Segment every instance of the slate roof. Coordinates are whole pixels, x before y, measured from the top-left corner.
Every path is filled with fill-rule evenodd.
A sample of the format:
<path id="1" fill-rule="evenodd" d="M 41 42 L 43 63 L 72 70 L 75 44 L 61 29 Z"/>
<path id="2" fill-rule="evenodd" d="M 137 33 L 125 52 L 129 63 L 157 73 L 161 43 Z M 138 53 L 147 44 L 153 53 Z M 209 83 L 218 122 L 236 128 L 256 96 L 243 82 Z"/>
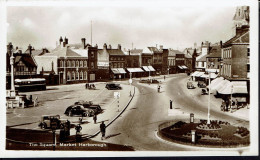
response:
<path id="1" fill-rule="evenodd" d="M 245 31 L 247 32 L 243 32 L 242 34 L 238 34 L 227 41 L 222 45 L 225 46 L 229 45 L 233 43 L 249 43 L 249 31 Z"/>
<path id="2" fill-rule="evenodd" d="M 28 66 L 33 67 L 37 67 L 37 66 L 32 57 L 28 54 L 19 54 L 21 55 L 16 55 L 15 58 L 15 64 L 19 63 L 21 60 L 26 66 L 30 67 Z"/>
<path id="3" fill-rule="evenodd" d="M 176 54 L 184 54 L 184 53 L 178 50 L 174 50 L 173 49 L 169 50 L 169 52 L 168 56 L 176 56 Z"/>
<path id="4" fill-rule="evenodd" d="M 209 55 L 202 55 L 196 58 L 198 59 L 196 61 L 200 62 L 199 61 L 201 62 L 206 61 L 206 57 Z"/>
<path id="5" fill-rule="evenodd" d="M 68 56 L 66 57 L 70 56 L 72 57 L 77 56 L 75 57 L 79 56 L 83 56 L 81 55 L 75 51 L 74 51 L 69 47 L 58 47 L 60 48 L 56 48 L 50 53 L 46 53 L 41 56 L 52 56 L 63 57 Z M 86 56 L 87 58 L 87 55 Z"/>
<path id="6" fill-rule="evenodd" d="M 211 47 L 210 52 L 208 56 L 206 57 L 216 58 L 220 58 L 221 56 L 221 49 L 219 45 L 217 46 L 212 46 L 212 49 Z"/>
<path id="7" fill-rule="evenodd" d="M 125 55 L 123 51 L 119 49 L 107 49 L 107 51 L 109 54 L 110 55 Z"/>

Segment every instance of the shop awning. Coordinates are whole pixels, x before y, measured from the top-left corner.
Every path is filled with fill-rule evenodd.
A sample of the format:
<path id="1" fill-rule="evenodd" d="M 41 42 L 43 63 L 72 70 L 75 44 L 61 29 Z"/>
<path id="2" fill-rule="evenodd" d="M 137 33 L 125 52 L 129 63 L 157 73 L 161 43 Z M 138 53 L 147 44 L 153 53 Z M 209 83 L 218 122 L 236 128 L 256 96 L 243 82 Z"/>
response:
<path id="1" fill-rule="evenodd" d="M 186 69 L 188 68 L 184 65 L 180 66 L 184 69 Z"/>
<path id="2" fill-rule="evenodd" d="M 225 81 L 224 85 L 222 85 L 218 90 L 217 89 L 218 93 L 223 94 L 231 94 L 232 83 L 230 81 L 226 80 Z"/>
<path id="3" fill-rule="evenodd" d="M 193 76 L 194 76 L 198 74 L 200 72 L 196 71 L 190 75 Z"/>
<path id="4" fill-rule="evenodd" d="M 142 66 L 143 69 L 148 72 L 150 71 L 148 67 L 149 66 Z"/>
<path id="5" fill-rule="evenodd" d="M 232 94 L 238 93 L 239 94 L 247 94 L 248 93 L 247 89 L 247 85 L 246 81 L 232 81 L 233 89 Z"/>
<path id="6" fill-rule="evenodd" d="M 148 69 L 151 71 L 155 71 L 155 70 L 152 66 L 148 66 Z"/>
<path id="7" fill-rule="evenodd" d="M 220 81 L 214 85 L 212 85 L 211 89 L 214 90 L 218 90 L 216 91 L 220 90 L 223 86 L 225 86 L 226 83 L 230 83 L 229 82 L 228 80 L 223 80 L 221 81 Z"/>
<path id="8" fill-rule="evenodd" d="M 205 78 L 209 78 L 209 75 L 211 79 L 215 79 L 217 76 L 218 75 L 214 73 L 206 74 L 205 73 L 199 77 Z"/>
<path id="9" fill-rule="evenodd" d="M 215 72 L 219 73 L 219 69 L 207 69 L 205 70 L 206 72 L 217 73 Z"/>
<path id="10" fill-rule="evenodd" d="M 127 72 L 122 68 L 111 68 L 111 69 L 114 74 L 123 74 Z"/>
<path id="11" fill-rule="evenodd" d="M 126 69 L 130 72 L 145 72 L 140 68 L 128 68 Z"/>
<path id="12" fill-rule="evenodd" d="M 224 79 L 223 77 L 219 77 L 217 78 L 213 80 L 212 80 L 210 85 L 211 89 L 215 87 L 213 86 L 217 86 L 220 82 L 221 84 L 221 81 L 225 80 Z"/>
<path id="13" fill-rule="evenodd" d="M 195 75 L 195 77 L 199 77 L 203 75 L 205 73 L 203 72 L 199 72 L 199 73 Z"/>
<path id="14" fill-rule="evenodd" d="M 124 68 L 117 68 L 118 70 L 121 74 L 125 74 L 126 72 Z"/>
<path id="15" fill-rule="evenodd" d="M 181 69 L 183 69 L 182 66 L 177 66 Z"/>

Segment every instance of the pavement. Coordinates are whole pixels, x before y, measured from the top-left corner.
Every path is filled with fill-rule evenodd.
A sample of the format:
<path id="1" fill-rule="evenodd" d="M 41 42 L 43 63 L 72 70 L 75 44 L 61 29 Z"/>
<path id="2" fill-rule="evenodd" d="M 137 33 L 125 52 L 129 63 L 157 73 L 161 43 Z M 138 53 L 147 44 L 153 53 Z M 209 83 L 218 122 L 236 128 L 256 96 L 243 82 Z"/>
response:
<path id="1" fill-rule="evenodd" d="M 122 90 L 106 90 L 104 82 L 99 82 L 95 83 L 97 90 L 86 90 L 84 84 L 78 84 L 55 86 L 48 86 L 46 91 L 26 92 L 26 95 L 33 95 L 33 100 L 37 95 L 39 103 L 39 106 L 30 108 L 20 109 L 7 109 L 7 125 L 8 129 L 18 129 L 33 130 L 37 131 L 41 130 L 38 125 L 41 115 L 57 114 L 61 115 L 61 119 L 69 119 L 72 125 L 75 125 L 79 123 L 79 117 L 69 117 L 63 114 L 66 108 L 70 105 L 79 100 L 91 100 L 95 104 L 100 104 L 103 112 L 97 115 L 97 123 L 95 124 L 92 117 L 84 117 L 81 125 L 82 129 L 81 134 L 82 132 L 83 137 L 90 137 L 99 133 L 99 125 L 103 120 L 107 126 L 116 119 L 115 118 L 119 117 L 124 109 L 129 104 L 134 92 L 134 87 L 129 85 L 128 81 L 115 81 L 116 83 L 120 83 L 123 88 Z M 120 99 L 114 98 L 114 92 L 120 92 Z M 72 136 L 76 134 L 76 130 L 72 127 L 70 133 Z M 13 140 L 19 141 L 19 139 L 14 139 L 18 137 L 13 136 Z M 130 89 L 132 95 L 130 97 Z"/>

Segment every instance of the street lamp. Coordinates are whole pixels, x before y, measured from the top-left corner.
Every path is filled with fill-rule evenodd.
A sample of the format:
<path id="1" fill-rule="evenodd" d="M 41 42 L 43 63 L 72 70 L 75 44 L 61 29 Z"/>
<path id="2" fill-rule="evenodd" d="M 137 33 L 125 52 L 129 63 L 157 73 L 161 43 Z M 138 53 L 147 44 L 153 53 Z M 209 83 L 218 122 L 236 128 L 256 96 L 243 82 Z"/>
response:
<path id="1" fill-rule="evenodd" d="M 210 85 L 211 81 L 211 74 L 210 70 L 208 71 L 209 75 L 209 86 L 208 84 L 209 88 L 209 92 L 208 95 L 209 93 L 208 102 L 208 115 L 207 124 L 210 124 L 210 100 L 211 86 L 210 87 L 211 83 Z M 211 66 L 214 66 L 214 64 L 212 61 L 209 65 L 209 70 Z"/>
<path id="2" fill-rule="evenodd" d="M 130 96 L 133 96 L 131 94 L 131 90 L 132 78 L 132 72 L 130 72 L 130 77 L 129 81 L 130 85 Z"/>

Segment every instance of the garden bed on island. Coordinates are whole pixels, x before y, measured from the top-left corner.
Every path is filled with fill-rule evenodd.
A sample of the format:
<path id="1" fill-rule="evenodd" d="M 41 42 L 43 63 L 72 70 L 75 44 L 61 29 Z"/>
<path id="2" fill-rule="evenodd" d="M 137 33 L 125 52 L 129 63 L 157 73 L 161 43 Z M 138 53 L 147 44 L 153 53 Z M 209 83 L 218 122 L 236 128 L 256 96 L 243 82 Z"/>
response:
<path id="1" fill-rule="evenodd" d="M 207 120 L 201 120 L 197 123 L 188 123 L 181 121 L 175 122 L 177 123 L 171 122 L 167 122 L 159 126 L 159 133 L 158 133 L 160 137 L 166 140 L 183 144 L 200 146 L 207 147 L 242 147 L 249 146 L 250 142 L 250 133 L 248 129 L 244 127 L 239 127 L 231 125 L 227 122 L 214 120 L 209 124 L 207 124 Z M 192 132 L 195 133 L 195 141 L 192 141 Z"/>

